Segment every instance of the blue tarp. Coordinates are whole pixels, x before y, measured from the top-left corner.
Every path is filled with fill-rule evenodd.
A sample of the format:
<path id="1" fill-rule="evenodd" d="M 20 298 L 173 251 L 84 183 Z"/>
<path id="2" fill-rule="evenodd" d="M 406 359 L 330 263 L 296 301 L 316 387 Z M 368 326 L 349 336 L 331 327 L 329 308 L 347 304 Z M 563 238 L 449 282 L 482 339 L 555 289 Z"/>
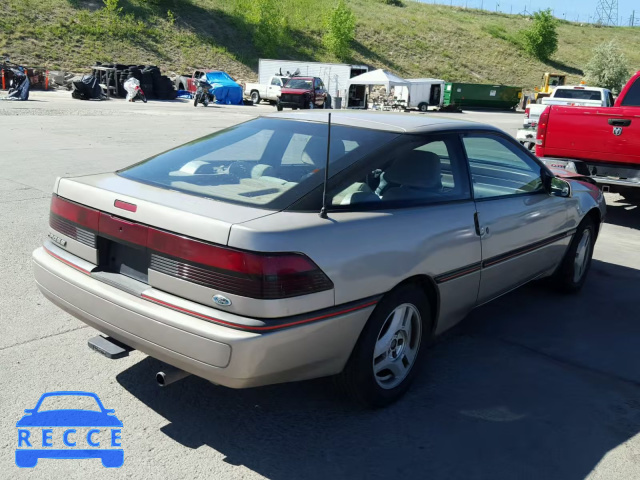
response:
<path id="1" fill-rule="evenodd" d="M 206 72 L 207 81 L 213 86 L 212 90 L 215 96 L 216 103 L 220 104 L 237 105 L 243 105 L 243 92 L 242 87 L 235 82 L 226 72 L 220 71 Z"/>

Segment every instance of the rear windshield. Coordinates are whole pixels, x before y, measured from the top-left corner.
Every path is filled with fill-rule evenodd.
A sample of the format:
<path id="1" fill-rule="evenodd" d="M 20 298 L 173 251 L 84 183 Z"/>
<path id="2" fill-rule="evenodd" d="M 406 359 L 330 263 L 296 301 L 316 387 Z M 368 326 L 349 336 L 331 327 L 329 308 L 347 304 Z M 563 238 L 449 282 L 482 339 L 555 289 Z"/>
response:
<path id="1" fill-rule="evenodd" d="M 327 153 L 327 124 L 268 118 L 261 118 L 244 123 L 199 139 L 117 172 L 123 177 L 160 187 L 229 202 L 282 210 L 311 191 L 323 182 Z M 397 133 L 334 125 L 331 129 L 330 177 L 396 137 Z"/>
<path id="2" fill-rule="evenodd" d="M 572 89 L 559 89 L 561 88 L 555 90 L 554 98 L 559 98 L 581 100 L 601 100 L 601 92 L 599 91 L 588 90 Z"/>

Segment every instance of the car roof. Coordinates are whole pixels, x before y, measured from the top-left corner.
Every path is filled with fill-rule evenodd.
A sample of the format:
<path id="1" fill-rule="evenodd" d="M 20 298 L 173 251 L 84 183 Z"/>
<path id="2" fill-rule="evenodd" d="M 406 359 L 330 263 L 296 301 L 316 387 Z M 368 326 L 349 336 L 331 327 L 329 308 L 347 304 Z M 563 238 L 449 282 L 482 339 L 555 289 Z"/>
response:
<path id="1" fill-rule="evenodd" d="M 600 91 L 607 90 L 604 88 L 600 87 L 596 87 L 584 85 L 564 85 L 556 87 L 556 90 L 573 89 L 596 90 Z"/>
<path id="2" fill-rule="evenodd" d="M 332 125 L 350 126 L 385 131 L 403 133 L 422 133 L 435 132 L 443 130 L 484 130 L 496 132 L 502 131 L 490 125 L 464 120 L 457 120 L 429 115 L 401 113 L 385 113 L 354 111 L 339 111 L 313 110 L 298 112 L 283 112 L 266 115 L 267 118 L 278 118 L 312 122 L 327 123 L 328 113 L 332 114 L 331 119 Z"/>

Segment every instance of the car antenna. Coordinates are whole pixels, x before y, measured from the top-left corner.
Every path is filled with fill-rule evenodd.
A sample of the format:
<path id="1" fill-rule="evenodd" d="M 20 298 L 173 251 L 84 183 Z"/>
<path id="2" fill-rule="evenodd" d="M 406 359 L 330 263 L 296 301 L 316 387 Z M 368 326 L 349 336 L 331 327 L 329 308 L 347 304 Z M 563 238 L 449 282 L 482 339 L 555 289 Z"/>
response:
<path id="1" fill-rule="evenodd" d="M 329 113 L 328 116 L 327 146 L 327 153 L 325 171 L 323 188 L 322 203 L 322 207 L 319 216 L 322 218 L 328 218 L 326 211 L 327 207 L 326 202 L 326 195 L 327 191 L 328 175 L 330 160 L 331 122 L 331 113 Z"/>

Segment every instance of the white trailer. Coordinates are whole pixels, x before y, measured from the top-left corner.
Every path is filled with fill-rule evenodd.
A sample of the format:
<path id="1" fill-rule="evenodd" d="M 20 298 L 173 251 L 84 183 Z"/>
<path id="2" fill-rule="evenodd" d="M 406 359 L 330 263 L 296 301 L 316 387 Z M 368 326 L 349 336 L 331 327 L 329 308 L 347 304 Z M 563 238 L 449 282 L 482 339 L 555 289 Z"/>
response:
<path id="1" fill-rule="evenodd" d="M 275 75 L 293 75 L 297 70 L 300 76 L 307 76 L 318 77 L 322 79 L 326 89 L 331 97 L 343 99 L 341 103 L 342 108 L 366 108 L 365 88 L 354 84 L 349 88 L 349 79 L 368 71 L 368 67 L 361 65 L 340 64 L 283 60 L 267 59 L 259 59 L 259 76 L 258 83 L 263 84 L 268 83 L 270 78 Z M 334 106 L 338 103 L 333 101 Z"/>
<path id="2" fill-rule="evenodd" d="M 418 109 L 419 111 L 426 112 L 430 106 L 442 107 L 444 99 L 444 90 L 445 82 L 444 80 L 429 78 L 423 78 L 419 79 L 407 79 L 409 86 L 397 86 L 394 91 L 397 99 L 405 102 L 407 109 Z"/>

